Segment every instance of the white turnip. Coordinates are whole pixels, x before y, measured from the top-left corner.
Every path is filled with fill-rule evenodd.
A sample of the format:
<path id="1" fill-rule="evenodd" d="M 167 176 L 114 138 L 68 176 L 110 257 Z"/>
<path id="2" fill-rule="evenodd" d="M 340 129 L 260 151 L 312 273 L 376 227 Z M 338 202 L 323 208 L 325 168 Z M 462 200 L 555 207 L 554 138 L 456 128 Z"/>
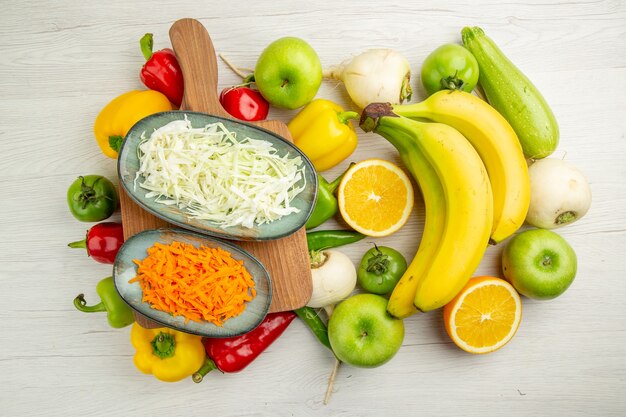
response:
<path id="1" fill-rule="evenodd" d="M 401 103 L 406 99 L 410 99 L 412 92 L 410 85 L 411 72 L 409 63 L 404 56 L 392 49 L 370 49 L 324 72 L 324 77 L 342 81 L 352 101 L 360 108 L 365 108 L 368 104 L 376 102 L 387 102 L 393 104 Z"/>
<path id="2" fill-rule="evenodd" d="M 546 158 L 534 162 L 529 168 L 529 173 L 531 189 L 531 196 L 529 210 L 526 218 L 526 222 L 538 228 L 551 229 L 573 223 L 585 215 L 591 206 L 591 189 L 584 175 L 573 165 L 560 159 Z"/>
<path id="3" fill-rule="evenodd" d="M 333 306 L 349 296 L 355 288 L 357 280 L 356 268 L 350 259 L 344 254 L 336 250 L 326 250 L 318 252 L 312 252 L 311 257 L 311 267 L 313 288 L 312 295 L 307 305 L 314 308 L 329 307 L 329 313 Z"/>

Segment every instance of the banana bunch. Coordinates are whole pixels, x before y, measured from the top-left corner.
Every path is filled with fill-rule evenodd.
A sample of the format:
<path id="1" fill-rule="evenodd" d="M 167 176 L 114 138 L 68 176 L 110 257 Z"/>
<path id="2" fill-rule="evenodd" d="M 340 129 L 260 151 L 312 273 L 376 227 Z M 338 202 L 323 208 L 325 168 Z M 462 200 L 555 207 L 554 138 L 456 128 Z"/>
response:
<path id="1" fill-rule="evenodd" d="M 427 119 L 454 127 L 471 143 L 481 158 L 486 168 L 492 187 L 494 199 L 494 221 L 489 243 L 496 244 L 514 234 L 523 224 L 529 207 L 530 197 L 530 185 L 527 165 L 520 142 L 514 130 L 502 115 L 484 100 L 460 90 L 453 91 L 441 90 L 422 102 L 408 105 L 397 105 L 392 107 L 395 114 L 414 119 Z"/>
<path id="2" fill-rule="evenodd" d="M 441 307 L 450 301 L 465 285 L 480 263 L 489 243 L 496 243 L 513 234 L 523 223 L 528 208 L 530 193 L 527 166 L 517 137 L 508 123 L 496 110 L 475 96 L 461 91 L 443 91 L 434 94 L 422 103 L 406 105 L 372 104 L 364 110 L 361 120 L 363 130 L 377 132 L 396 147 L 404 163 L 420 187 L 425 205 L 425 223 L 421 241 L 416 255 L 392 293 L 388 305 L 388 312 L 398 318 L 407 317 L 417 311 L 428 311 Z M 414 119 L 427 119 L 434 122 L 422 122 Z"/>

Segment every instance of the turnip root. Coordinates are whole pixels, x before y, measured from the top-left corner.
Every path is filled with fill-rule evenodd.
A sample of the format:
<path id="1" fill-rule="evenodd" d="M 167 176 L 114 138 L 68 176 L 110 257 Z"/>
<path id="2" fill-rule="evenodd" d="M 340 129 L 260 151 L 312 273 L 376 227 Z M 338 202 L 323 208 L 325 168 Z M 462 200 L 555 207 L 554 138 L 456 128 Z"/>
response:
<path id="1" fill-rule="evenodd" d="M 368 104 L 376 102 L 387 102 L 393 104 L 401 103 L 406 99 L 410 99 L 412 92 L 410 85 L 411 72 L 409 63 L 403 55 L 391 49 L 370 49 L 351 59 L 345 61 L 339 65 L 323 72 L 323 77 L 339 80 L 343 82 L 352 101 L 360 108 L 365 108 Z"/>
<path id="2" fill-rule="evenodd" d="M 591 192 L 588 182 L 582 173 L 571 164 L 562 160 L 550 158 L 535 161 L 529 168 L 531 192 L 530 204 L 526 220 L 529 224 L 539 228 L 550 229 L 557 228 L 575 222 L 586 214 L 591 204 Z"/>

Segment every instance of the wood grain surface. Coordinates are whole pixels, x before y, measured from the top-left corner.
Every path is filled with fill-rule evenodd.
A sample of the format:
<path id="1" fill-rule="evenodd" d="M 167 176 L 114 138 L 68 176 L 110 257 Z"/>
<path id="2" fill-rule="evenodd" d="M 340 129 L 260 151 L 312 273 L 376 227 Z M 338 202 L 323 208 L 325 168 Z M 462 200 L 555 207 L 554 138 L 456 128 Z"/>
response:
<path id="1" fill-rule="evenodd" d="M 184 75 L 185 89 L 181 110 L 189 110 L 202 112 L 222 117 L 232 118 L 221 106 L 217 95 L 218 74 L 215 50 L 206 28 L 198 20 L 187 18 L 174 22 L 169 31 L 171 42 Z M 254 255 L 268 270 L 272 283 L 272 299 L 269 312 L 288 311 L 304 306 L 311 296 L 312 284 L 305 230 L 302 228 L 290 236 L 270 241 L 256 242 L 250 241 L 234 242 L 239 246 Z M 121 215 L 125 236 L 129 237 L 143 230 L 172 226 L 142 209 L 123 191 L 121 197 Z M 291 141 L 291 136 L 284 122 L 272 120 L 252 123 L 274 132 Z M 158 325 L 141 315 L 136 314 L 143 325 L 153 327 Z"/>
<path id="2" fill-rule="evenodd" d="M 7 0 L 2 2 L 0 56 L 0 188 L 3 192 L 0 207 L 0 292 L 3 296 L 0 353 L 0 417 L 143 416 L 167 415 L 238 417 L 477 416 L 621 417 L 626 415 L 626 177 L 626 5 L 622 0 L 439 1 L 415 0 L 405 1 L 227 2 L 135 1 Z M 265 45 L 285 35 L 305 38 L 318 53 L 325 68 L 368 48 L 389 47 L 404 53 L 412 67 L 413 102 L 426 97 L 418 76 L 424 57 L 441 44 L 460 41 L 460 30 L 467 25 L 480 25 L 537 86 L 555 112 L 562 138 L 554 157 L 568 160 L 587 174 L 594 198 L 590 212 L 577 223 L 557 231 L 574 247 L 580 264 L 575 282 L 564 295 L 547 303 L 523 299 L 522 327 L 508 345 L 491 355 L 473 356 L 460 351 L 446 336 L 440 311 L 406 318 L 404 341 L 399 353 L 388 363 L 372 370 L 341 366 L 329 404 L 322 404 L 334 358 L 298 320 L 241 374 L 210 373 L 199 386 L 188 380 L 167 385 L 135 370 L 128 329 L 111 329 L 103 315 L 76 312 L 71 301 L 81 292 L 89 303 L 96 303 L 95 283 L 112 273 L 110 265 L 97 264 L 79 250 L 67 248 L 66 243 L 81 239 L 92 224 L 77 222 L 68 212 L 64 194 L 77 175 L 100 174 L 116 180 L 116 162 L 102 155 L 92 135 L 93 122 L 100 109 L 114 97 L 130 89 L 140 89 L 139 70 L 144 62 L 138 40 L 147 32 L 154 33 L 155 49 L 170 47 L 169 29 L 178 18 L 195 17 L 208 29 L 216 49 L 238 66 L 252 68 Z M 423 225 L 423 205 L 419 196 L 408 224 L 390 237 L 365 240 L 341 249 L 356 263 L 373 243 L 394 247 L 410 259 L 417 249 Z M 332 180 L 351 162 L 375 156 L 401 164 L 395 149 L 378 136 L 358 129 L 359 147 L 349 159 L 323 175 Z M 317 95 L 354 109 L 341 84 L 326 80 Z M 501 245 L 489 249 L 476 273 L 500 275 Z M 242 81 L 219 61 L 218 90 Z M 270 118 L 287 123 L 296 112 L 271 109 Z M 343 228 L 341 221 L 332 220 L 323 228 Z"/>

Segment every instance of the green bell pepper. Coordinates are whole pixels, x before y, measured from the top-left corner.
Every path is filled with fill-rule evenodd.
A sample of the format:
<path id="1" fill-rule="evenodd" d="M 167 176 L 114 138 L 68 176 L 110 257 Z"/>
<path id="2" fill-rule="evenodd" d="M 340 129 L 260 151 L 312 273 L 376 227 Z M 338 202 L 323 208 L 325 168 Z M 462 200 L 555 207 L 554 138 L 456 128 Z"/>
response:
<path id="1" fill-rule="evenodd" d="M 92 312 L 107 312 L 107 318 L 110 326 L 116 328 L 122 328 L 132 324 L 135 320 L 133 311 L 119 295 L 116 288 L 112 277 L 107 277 L 100 281 L 96 287 L 96 293 L 101 297 L 101 302 L 92 306 L 87 306 L 85 301 L 84 294 L 79 294 L 74 300 L 74 305 L 79 311 L 91 313 Z"/>
<path id="2" fill-rule="evenodd" d="M 318 192 L 313 212 L 305 224 L 306 229 L 312 229 L 320 225 L 335 215 L 338 210 L 338 202 L 335 193 L 343 177 L 347 171 L 343 173 L 333 181 L 330 183 L 318 173 Z M 348 169 L 355 164 L 351 163 Z"/>

